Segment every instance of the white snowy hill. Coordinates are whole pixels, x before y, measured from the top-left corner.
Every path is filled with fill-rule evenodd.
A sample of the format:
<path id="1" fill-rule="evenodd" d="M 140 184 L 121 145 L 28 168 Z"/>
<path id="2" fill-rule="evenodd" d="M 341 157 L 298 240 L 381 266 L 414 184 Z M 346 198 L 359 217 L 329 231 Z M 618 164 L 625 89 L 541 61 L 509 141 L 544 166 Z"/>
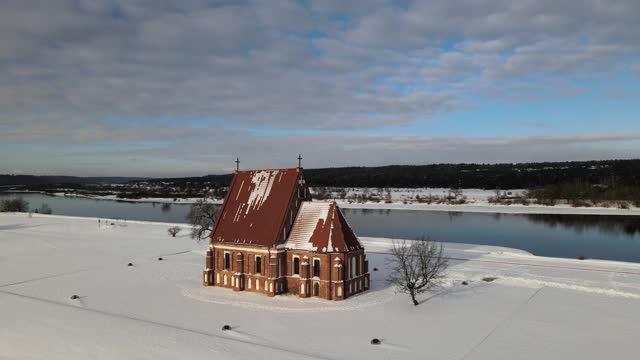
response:
<path id="1" fill-rule="evenodd" d="M 205 245 L 189 240 L 186 226 L 176 239 L 167 235 L 168 224 L 108 222 L 95 219 L 17 214 L 0 214 L 0 359 L 373 359 L 609 359 L 636 358 L 640 326 L 640 264 L 601 261 L 539 258 L 518 250 L 481 246 L 447 244 L 447 255 L 452 258 L 446 286 L 422 298 L 422 303 L 415 308 L 407 295 L 397 294 L 384 282 L 386 253 L 391 242 L 387 239 L 362 239 L 369 255 L 372 290 L 342 302 L 281 296 L 270 298 L 254 293 L 238 293 L 214 287 L 202 288 L 201 281 Z M 382 345 L 370 345 L 371 338 L 380 338 Z M 491 283 L 481 280 L 487 277 L 496 278 Z M 233 330 L 221 331 L 227 323 Z"/>

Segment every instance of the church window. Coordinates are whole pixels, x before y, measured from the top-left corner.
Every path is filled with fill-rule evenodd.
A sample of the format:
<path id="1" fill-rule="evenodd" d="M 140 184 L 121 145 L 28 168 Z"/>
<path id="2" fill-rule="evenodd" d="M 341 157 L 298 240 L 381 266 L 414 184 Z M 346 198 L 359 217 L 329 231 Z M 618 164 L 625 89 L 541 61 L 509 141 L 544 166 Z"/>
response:
<path id="1" fill-rule="evenodd" d="M 351 257 L 351 278 L 354 278 L 355 276 L 356 264 L 355 257 Z"/>
<path id="2" fill-rule="evenodd" d="M 224 269 L 229 270 L 230 268 L 231 263 L 230 258 L 230 254 L 229 252 L 225 252 L 224 255 Z"/>
<path id="3" fill-rule="evenodd" d="M 320 259 L 314 259 L 313 262 L 313 276 L 315 277 L 319 277 L 320 275 Z"/>
<path id="4" fill-rule="evenodd" d="M 300 273 L 300 261 L 299 257 L 295 256 L 294 258 L 293 256 L 293 274 L 295 275 L 299 275 Z"/>

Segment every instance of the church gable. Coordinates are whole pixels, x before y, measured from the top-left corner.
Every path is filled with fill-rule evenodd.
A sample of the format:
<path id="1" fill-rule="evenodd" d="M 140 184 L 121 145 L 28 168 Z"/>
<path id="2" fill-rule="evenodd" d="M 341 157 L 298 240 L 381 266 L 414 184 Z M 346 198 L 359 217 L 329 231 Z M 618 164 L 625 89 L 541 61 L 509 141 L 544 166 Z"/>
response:
<path id="1" fill-rule="evenodd" d="M 212 236 L 213 242 L 226 242 L 266 246 L 274 246 L 285 239 L 278 239 L 286 228 L 286 216 L 290 206 L 292 198 L 297 195 L 300 184 L 300 169 L 279 169 L 273 170 L 238 171 L 235 175 L 216 223 Z"/>
<path id="2" fill-rule="evenodd" d="M 289 249 L 301 250 L 319 252 L 346 252 L 361 249 L 360 243 L 337 206 L 334 202 L 330 203 L 320 203 L 304 202 L 295 221 L 285 247 Z"/>

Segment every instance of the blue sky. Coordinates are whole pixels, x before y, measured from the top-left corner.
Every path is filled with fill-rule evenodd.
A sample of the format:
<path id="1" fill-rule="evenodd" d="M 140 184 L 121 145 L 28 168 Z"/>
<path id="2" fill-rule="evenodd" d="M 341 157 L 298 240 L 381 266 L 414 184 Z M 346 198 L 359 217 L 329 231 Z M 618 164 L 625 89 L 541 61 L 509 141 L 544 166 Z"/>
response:
<path id="1" fill-rule="evenodd" d="M 132 176 L 189 176 L 232 171 L 237 156 L 246 168 L 295 166 L 298 152 L 304 154 L 306 167 L 467 162 L 493 163 L 498 162 L 555 161 L 640 157 L 640 42 L 636 31 L 640 2 L 633 0 L 534 0 L 331 1 L 203 1 L 114 1 L 55 0 L 39 3 L 9 0 L 0 16 L 0 173 Z"/>

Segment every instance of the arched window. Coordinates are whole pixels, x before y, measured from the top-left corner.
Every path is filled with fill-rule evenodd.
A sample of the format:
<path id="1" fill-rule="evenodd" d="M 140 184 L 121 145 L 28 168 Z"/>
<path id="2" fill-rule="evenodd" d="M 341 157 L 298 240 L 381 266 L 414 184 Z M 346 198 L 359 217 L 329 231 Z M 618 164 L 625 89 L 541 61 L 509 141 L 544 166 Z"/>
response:
<path id="1" fill-rule="evenodd" d="M 313 264 L 313 276 L 315 277 L 319 277 L 320 275 L 320 260 L 318 259 L 314 259 Z"/>
<path id="2" fill-rule="evenodd" d="M 314 282 L 313 295 L 314 296 L 319 296 L 319 284 L 317 281 L 315 284 Z"/>
<path id="3" fill-rule="evenodd" d="M 226 269 L 230 269 L 230 253 L 226 252 L 224 254 L 224 268 Z"/>
<path id="4" fill-rule="evenodd" d="M 354 278 L 355 276 L 356 265 L 356 261 L 355 257 L 351 257 L 351 278 Z"/>
<path id="5" fill-rule="evenodd" d="M 255 273 L 260 273 L 262 272 L 261 257 L 259 256 L 258 255 L 255 259 Z"/>
<path id="6" fill-rule="evenodd" d="M 294 257 L 293 260 L 293 274 L 295 275 L 299 275 L 300 271 L 300 261 L 299 257 Z"/>

